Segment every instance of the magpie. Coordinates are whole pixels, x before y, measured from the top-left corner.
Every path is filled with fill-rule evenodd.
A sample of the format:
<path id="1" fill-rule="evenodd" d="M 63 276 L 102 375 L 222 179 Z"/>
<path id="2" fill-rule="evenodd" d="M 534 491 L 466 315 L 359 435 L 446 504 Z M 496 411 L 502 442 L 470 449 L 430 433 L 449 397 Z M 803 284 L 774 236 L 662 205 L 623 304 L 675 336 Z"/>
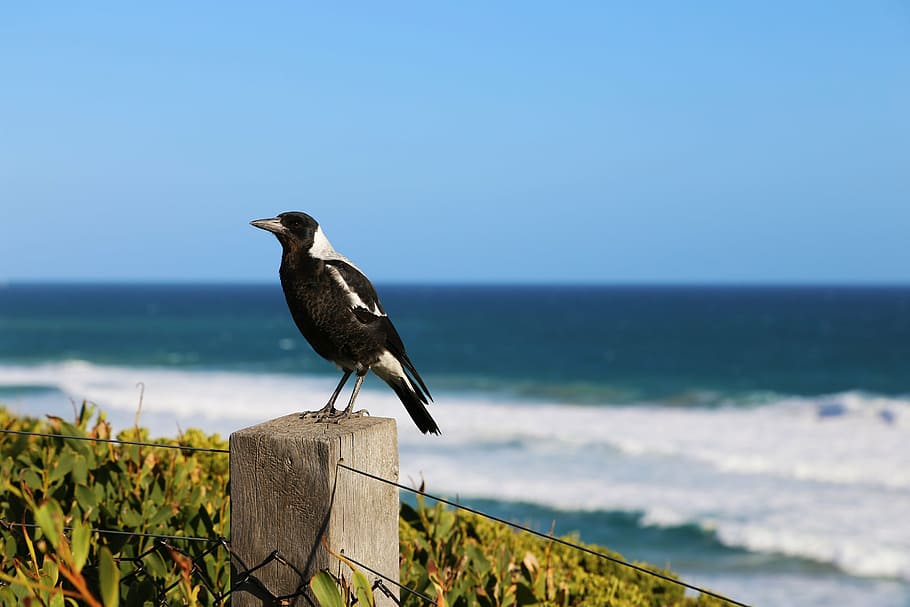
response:
<path id="1" fill-rule="evenodd" d="M 380 303 L 374 287 L 361 270 L 350 260 L 336 251 L 315 219 L 303 212 L 284 212 L 273 218 L 254 220 L 250 225 L 274 233 L 282 247 L 282 258 L 279 270 L 280 280 L 290 312 L 299 330 L 317 354 L 332 362 L 342 370 L 343 375 L 325 407 L 315 412 L 305 412 L 300 417 L 314 417 L 319 421 L 362 415 L 365 411 L 353 412 L 353 406 L 366 374 L 370 369 L 393 389 L 422 433 L 440 434 L 439 429 L 426 407 L 432 399 L 426 386 L 410 359 L 400 336 Z M 334 403 L 351 374 L 356 374 L 357 379 L 347 407 L 342 411 L 335 410 Z"/>

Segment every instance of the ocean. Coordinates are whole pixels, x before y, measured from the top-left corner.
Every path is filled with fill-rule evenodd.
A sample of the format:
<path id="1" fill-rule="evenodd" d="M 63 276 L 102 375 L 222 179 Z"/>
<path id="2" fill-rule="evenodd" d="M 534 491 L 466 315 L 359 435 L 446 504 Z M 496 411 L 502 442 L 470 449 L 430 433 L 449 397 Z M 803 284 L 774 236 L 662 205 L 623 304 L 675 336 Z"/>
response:
<path id="1" fill-rule="evenodd" d="M 443 431 L 439 438 L 419 434 L 391 391 L 374 376 L 367 379 L 357 405 L 376 415 L 398 418 L 402 480 L 524 524 L 606 546 L 629 557 L 671 567 L 686 579 L 746 603 L 771 607 L 910 606 L 910 287 L 379 286 L 380 295 L 435 399 L 430 410 Z M 313 354 L 290 320 L 277 280 L 271 285 L 163 285 L 15 284 L 0 286 L 0 402 L 18 413 L 68 415 L 83 398 L 99 405 L 119 428 L 132 425 L 142 389 L 141 423 L 162 436 L 193 426 L 222 434 L 291 412 L 322 407 L 340 375 L 333 366 Z"/>

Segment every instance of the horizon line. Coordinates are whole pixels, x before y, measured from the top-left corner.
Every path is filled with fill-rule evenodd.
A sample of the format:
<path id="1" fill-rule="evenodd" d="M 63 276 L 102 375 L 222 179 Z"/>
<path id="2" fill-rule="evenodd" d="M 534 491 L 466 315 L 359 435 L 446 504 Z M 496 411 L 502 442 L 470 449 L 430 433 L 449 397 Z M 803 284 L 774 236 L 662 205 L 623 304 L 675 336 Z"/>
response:
<path id="1" fill-rule="evenodd" d="M 673 288 L 910 288 L 910 281 L 842 281 L 814 279 L 806 280 L 586 280 L 560 281 L 498 280 L 440 280 L 375 280 L 375 284 L 385 287 L 558 287 Z M 280 286 L 278 280 L 257 280 L 243 279 L 237 280 L 215 279 L 162 279 L 158 278 L 140 279 L 49 279 L 0 279 L 0 288 L 19 286 L 185 286 L 213 287 L 222 286 Z"/>

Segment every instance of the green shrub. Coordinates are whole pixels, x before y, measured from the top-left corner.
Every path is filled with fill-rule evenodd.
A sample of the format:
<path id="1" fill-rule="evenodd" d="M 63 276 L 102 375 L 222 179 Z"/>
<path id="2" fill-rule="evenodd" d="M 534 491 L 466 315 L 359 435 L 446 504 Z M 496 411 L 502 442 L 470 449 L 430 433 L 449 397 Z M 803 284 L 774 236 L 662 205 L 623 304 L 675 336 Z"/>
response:
<path id="1" fill-rule="evenodd" d="M 50 607 L 84 604 L 100 607 L 154 605 L 161 590 L 171 588 L 166 597 L 172 605 L 210 605 L 216 602 L 209 588 L 223 594 L 230 588 L 230 560 L 228 552 L 214 544 L 176 539 L 163 543 L 149 537 L 92 533 L 89 529 L 119 530 L 143 534 L 209 538 L 227 537 L 229 530 L 229 463 L 227 454 L 79 440 L 3 434 L 0 438 L 0 519 L 6 522 L 0 528 L 0 604 L 29 604 Z M 420 499 L 416 508 L 403 503 L 400 517 L 401 583 L 452 607 L 509 607 L 514 605 L 644 607 L 711 607 L 724 604 L 708 597 L 686 597 L 681 586 L 479 517 L 441 506 L 427 507 Z M 54 416 L 45 421 L 13 416 L 0 406 L 0 428 L 107 439 L 113 431 L 103 415 L 84 403 L 72 424 Z M 176 439 L 151 441 L 159 444 L 225 449 L 228 444 L 218 436 L 191 429 Z M 351 583 L 340 581 L 337 589 L 344 605 L 350 603 L 364 584 L 353 575 Z M 148 430 L 137 427 L 118 433 L 116 439 L 149 442 Z M 405 606 L 424 606 L 424 600 L 403 590 L 400 595 Z M 324 576 L 316 581 L 334 601 L 333 585 Z M 607 552 L 597 546 L 587 546 L 596 552 Z M 670 572 L 653 567 L 663 575 L 674 576 Z"/>
<path id="2" fill-rule="evenodd" d="M 420 498 L 416 509 L 403 503 L 400 517 L 401 573 L 402 584 L 434 597 L 442 596 L 449 607 L 508 607 L 514 605 L 551 605 L 555 606 L 606 605 L 617 607 L 719 606 L 724 604 L 705 595 L 697 598 L 686 597 L 681 586 L 624 566 L 524 532 L 515 532 L 509 527 L 467 512 L 453 510 L 440 504 L 429 508 Z M 423 605 L 423 599 L 402 592 L 403 603 L 408 606 Z M 621 555 L 587 544 L 588 549 L 622 559 Z M 639 563 L 668 577 L 676 577 L 671 572 Z"/>
<path id="3" fill-rule="evenodd" d="M 0 586 L 0 604 L 20 604 L 27 595 L 42 597 L 38 590 L 45 588 L 40 604 L 63 605 L 64 593 L 78 594 L 83 602 L 90 602 L 87 596 L 101 597 L 103 575 L 110 556 L 116 557 L 119 595 L 125 605 L 153 604 L 159 590 L 173 585 L 173 604 L 212 604 L 205 586 L 226 590 L 230 583 L 230 562 L 223 550 L 199 559 L 199 570 L 189 577 L 194 560 L 213 546 L 207 543 L 176 539 L 163 543 L 149 537 L 86 533 L 88 528 L 155 534 L 212 538 L 229 534 L 228 455 L 90 441 L 5 434 L 0 441 L 0 516 L 7 524 L 1 529 L 0 574 L 7 585 Z M 31 431 L 106 439 L 112 438 L 110 424 L 85 403 L 71 423 L 50 415 L 46 421 L 15 417 L 0 408 L 0 426 L 8 430 Z M 192 430 L 176 440 L 158 440 L 160 444 L 226 448 L 226 441 Z M 118 440 L 148 441 L 148 431 L 136 428 L 118 433 Z M 16 523 L 36 524 L 36 513 L 45 511 L 54 513 L 47 524 L 24 528 Z M 86 546 L 84 554 L 77 551 L 77 533 Z M 56 574 L 63 572 L 79 574 L 78 580 Z M 62 540 L 54 534 L 69 529 Z"/>

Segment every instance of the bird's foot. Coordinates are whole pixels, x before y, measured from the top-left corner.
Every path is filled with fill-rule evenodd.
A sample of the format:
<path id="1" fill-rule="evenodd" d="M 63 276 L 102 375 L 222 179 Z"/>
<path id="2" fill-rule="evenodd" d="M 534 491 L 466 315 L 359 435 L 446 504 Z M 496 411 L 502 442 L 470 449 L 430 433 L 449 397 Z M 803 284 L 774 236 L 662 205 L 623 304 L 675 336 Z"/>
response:
<path id="1" fill-rule="evenodd" d="M 317 422 L 329 421 L 342 415 L 343 411 L 336 410 L 331 402 L 321 409 L 316 411 L 306 411 L 300 414 L 300 419 L 313 419 Z"/>
<path id="2" fill-rule="evenodd" d="M 366 416 L 369 416 L 369 412 L 364 409 L 357 411 L 351 411 L 345 410 L 336 412 L 336 414 L 329 419 L 326 419 L 326 421 L 331 421 L 337 424 L 346 419 L 351 418 L 358 418 Z"/>

